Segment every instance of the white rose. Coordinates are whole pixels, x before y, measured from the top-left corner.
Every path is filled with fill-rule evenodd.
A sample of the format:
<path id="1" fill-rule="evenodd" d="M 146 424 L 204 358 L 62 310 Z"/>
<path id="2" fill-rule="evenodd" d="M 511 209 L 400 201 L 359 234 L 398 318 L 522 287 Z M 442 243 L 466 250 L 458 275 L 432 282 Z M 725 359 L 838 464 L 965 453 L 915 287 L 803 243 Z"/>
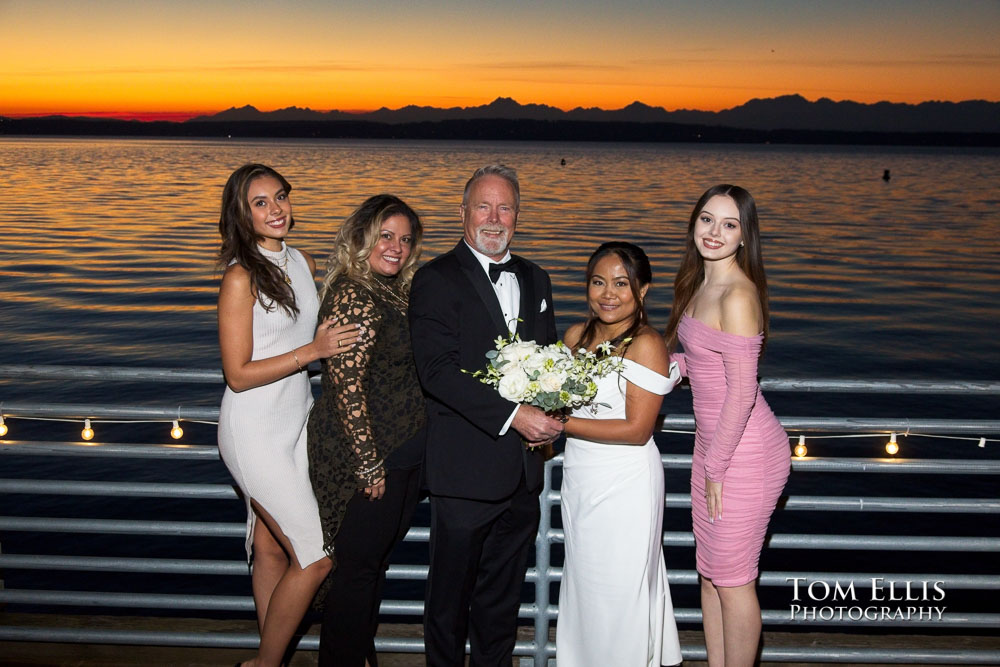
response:
<path id="1" fill-rule="evenodd" d="M 529 358 L 536 351 L 536 345 L 530 341 L 525 342 L 520 342 L 513 344 L 513 353 L 519 361 L 523 361 Z"/>
<path id="2" fill-rule="evenodd" d="M 502 348 L 498 353 L 498 359 L 509 362 L 520 362 L 527 358 L 534 351 L 535 347 L 533 343 L 518 342 L 511 343 Z"/>
<path id="3" fill-rule="evenodd" d="M 520 365 L 529 374 L 534 371 L 540 370 L 545 366 L 546 358 L 544 354 L 531 354 L 521 361 Z"/>
<path id="4" fill-rule="evenodd" d="M 499 394 L 504 398 L 516 402 L 521 402 L 524 391 L 528 388 L 529 381 L 524 371 L 518 368 L 512 370 L 501 378 L 497 387 Z"/>
<path id="5" fill-rule="evenodd" d="M 500 356 L 499 355 L 494 363 L 494 367 L 498 369 L 501 373 L 505 375 L 521 369 L 521 365 L 518 361 L 510 359 L 506 359 Z"/>
<path id="6" fill-rule="evenodd" d="M 547 392 L 557 392 L 561 390 L 565 378 L 562 374 L 554 372 L 544 372 L 537 378 L 542 391 Z"/>

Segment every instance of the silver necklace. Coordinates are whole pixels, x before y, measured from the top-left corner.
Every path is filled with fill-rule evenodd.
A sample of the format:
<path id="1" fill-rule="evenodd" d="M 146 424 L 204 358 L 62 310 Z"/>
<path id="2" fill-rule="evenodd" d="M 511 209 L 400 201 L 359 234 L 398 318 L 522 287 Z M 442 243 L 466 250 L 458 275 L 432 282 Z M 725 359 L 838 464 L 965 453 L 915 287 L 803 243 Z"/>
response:
<path id="1" fill-rule="evenodd" d="M 276 258 L 273 262 L 280 272 L 287 285 L 292 286 L 292 281 L 287 272 L 288 258 L 287 249 L 280 258 Z"/>

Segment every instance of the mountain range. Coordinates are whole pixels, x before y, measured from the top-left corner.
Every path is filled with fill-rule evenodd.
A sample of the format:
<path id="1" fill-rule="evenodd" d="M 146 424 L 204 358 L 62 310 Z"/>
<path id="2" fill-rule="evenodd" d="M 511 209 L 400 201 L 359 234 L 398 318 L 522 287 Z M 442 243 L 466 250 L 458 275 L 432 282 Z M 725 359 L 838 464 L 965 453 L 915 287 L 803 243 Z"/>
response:
<path id="1" fill-rule="evenodd" d="M 410 105 L 397 109 L 382 108 L 369 112 L 356 113 L 333 110 L 324 112 L 294 106 L 264 113 L 252 106 L 234 107 L 216 114 L 192 118 L 185 123 L 238 122 L 295 122 L 354 121 L 397 124 L 466 120 L 515 120 L 638 123 L 665 123 L 738 128 L 767 131 L 780 130 L 812 130 L 842 132 L 1000 133 L 1000 102 L 977 100 L 958 102 L 929 101 L 916 104 L 881 102 L 870 104 L 822 98 L 811 102 L 798 94 L 772 98 L 752 99 L 744 104 L 717 112 L 682 109 L 671 111 L 636 101 L 621 109 L 611 110 L 578 107 L 568 111 L 542 104 L 521 104 L 511 98 L 499 97 L 489 104 L 477 106 L 442 108 Z"/>

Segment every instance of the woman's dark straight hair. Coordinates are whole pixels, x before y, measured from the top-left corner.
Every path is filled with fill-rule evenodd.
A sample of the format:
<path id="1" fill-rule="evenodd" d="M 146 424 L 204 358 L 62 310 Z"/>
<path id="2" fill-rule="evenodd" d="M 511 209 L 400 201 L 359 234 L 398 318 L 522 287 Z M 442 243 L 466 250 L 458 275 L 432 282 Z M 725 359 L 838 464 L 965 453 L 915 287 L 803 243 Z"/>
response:
<path id="1" fill-rule="evenodd" d="M 616 254 L 622 262 L 629 280 L 630 290 L 637 305 L 631 324 L 625 332 L 610 342 L 615 349 L 626 339 L 632 338 L 648 321 L 648 317 L 641 293 L 641 289 L 652 282 L 651 265 L 645 252 L 638 246 L 631 243 L 614 241 L 605 243 L 598 247 L 588 260 L 586 271 L 586 282 L 588 289 L 598 262 L 609 254 Z M 598 318 L 596 313 L 590 311 L 580 338 L 572 350 L 586 348 L 594 342 Z M 624 353 L 624 348 L 618 352 Z"/>

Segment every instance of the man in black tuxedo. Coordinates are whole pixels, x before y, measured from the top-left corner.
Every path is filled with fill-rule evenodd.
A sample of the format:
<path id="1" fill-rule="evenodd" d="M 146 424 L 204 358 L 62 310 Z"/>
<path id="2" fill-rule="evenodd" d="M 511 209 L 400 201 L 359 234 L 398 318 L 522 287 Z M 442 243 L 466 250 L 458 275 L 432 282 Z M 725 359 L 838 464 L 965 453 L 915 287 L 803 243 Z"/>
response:
<path id="1" fill-rule="evenodd" d="M 546 344 L 557 341 L 549 276 L 535 264 L 508 253 L 519 213 L 519 186 L 515 170 L 497 164 L 478 169 L 466 184 L 461 210 L 465 236 L 455 248 L 423 266 L 413 278 L 409 306 L 411 340 L 418 373 L 427 398 L 428 434 L 425 465 L 431 503 L 430 565 L 424 614 L 426 662 L 431 667 L 464 666 L 465 640 L 470 638 L 472 667 L 511 666 L 521 591 L 529 552 L 537 532 L 543 461 L 538 446 L 552 442 L 562 432 L 562 424 L 535 407 L 512 403 L 466 372 L 485 368 L 487 351 L 492 350 L 498 337 L 506 338 L 516 329 L 522 340 Z"/>

